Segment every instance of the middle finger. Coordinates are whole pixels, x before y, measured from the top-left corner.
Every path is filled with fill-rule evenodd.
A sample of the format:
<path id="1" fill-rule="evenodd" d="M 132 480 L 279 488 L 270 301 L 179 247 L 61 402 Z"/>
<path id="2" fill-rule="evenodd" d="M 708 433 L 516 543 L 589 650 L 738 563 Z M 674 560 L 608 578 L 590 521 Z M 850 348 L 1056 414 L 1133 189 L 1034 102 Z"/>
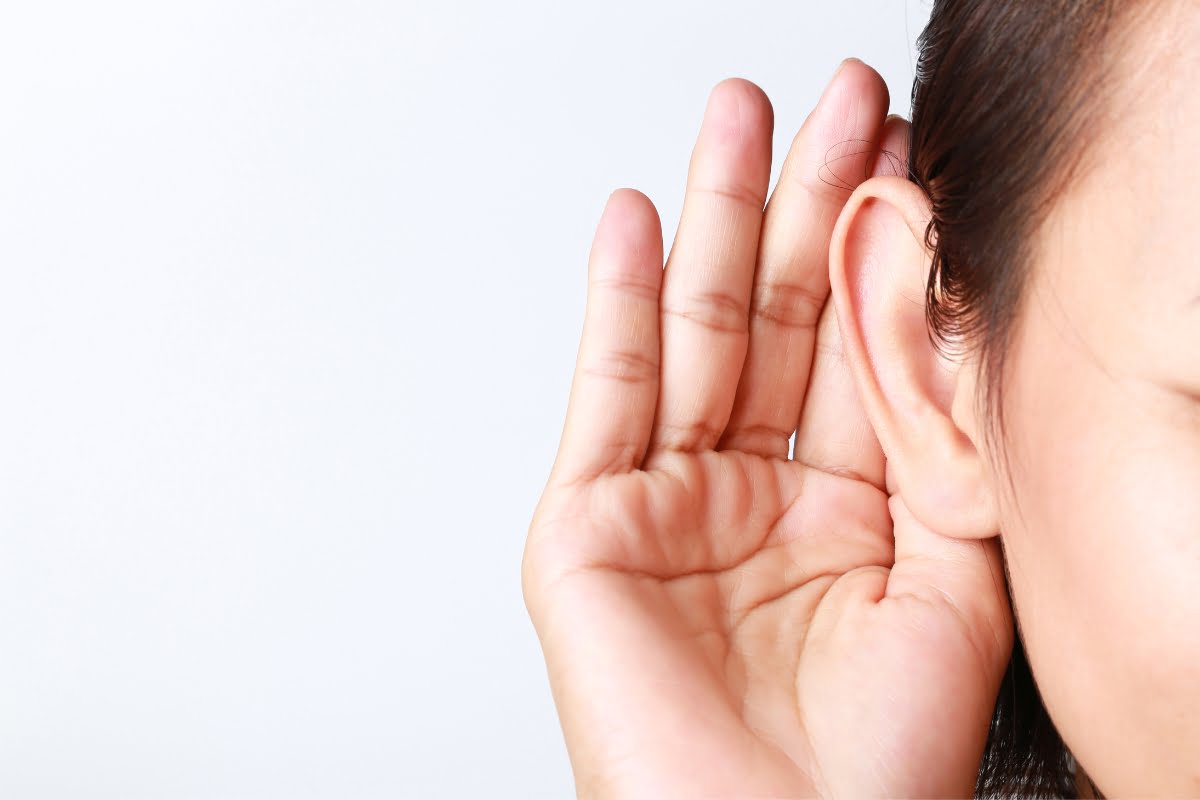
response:
<path id="1" fill-rule="evenodd" d="M 747 346 L 749 300 L 764 205 L 770 177 L 773 112 L 764 92 L 746 80 L 730 79 L 719 83 L 712 92 L 691 161 L 681 221 L 665 269 L 661 299 L 661 348 L 659 396 L 646 464 L 659 451 L 694 452 L 714 447 L 727 422 Z"/>

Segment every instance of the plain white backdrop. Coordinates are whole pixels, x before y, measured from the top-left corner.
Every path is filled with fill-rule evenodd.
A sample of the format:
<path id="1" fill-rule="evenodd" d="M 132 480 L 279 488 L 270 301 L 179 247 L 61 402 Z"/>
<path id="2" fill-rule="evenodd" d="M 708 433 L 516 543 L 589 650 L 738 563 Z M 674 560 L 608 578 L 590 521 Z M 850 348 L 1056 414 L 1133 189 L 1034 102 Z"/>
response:
<path id="1" fill-rule="evenodd" d="M 669 241 L 678 219 L 689 153 L 711 85 L 730 75 L 757 81 L 776 104 L 776 163 L 842 57 L 860 56 L 888 79 L 894 112 L 907 114 L 915 40 L 928 14 L 928 0 L 725 2 L 369 2 L 38 2 L 4 2 L 0 43 L 0 798 L 566 798 L 573 792 L 569 767 L 518 576 L 523 537 L 556 448 L 583 311 L 587 251 L 598 215 L 613 188 L 634 185 L 656 201 Z"/>

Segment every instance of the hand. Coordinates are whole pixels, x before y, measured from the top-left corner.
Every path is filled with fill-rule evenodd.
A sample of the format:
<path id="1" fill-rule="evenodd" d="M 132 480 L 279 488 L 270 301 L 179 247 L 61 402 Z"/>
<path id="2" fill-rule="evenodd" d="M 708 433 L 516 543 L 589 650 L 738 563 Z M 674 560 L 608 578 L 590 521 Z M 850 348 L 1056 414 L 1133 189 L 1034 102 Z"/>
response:
<path id="1" fill-rule="evenodd" d="M 841 358 L 837 322 L 828 298 L 827 252 L 832 227 L 850 190 L 873 172 L 895 174 L 906 147 L 907 122 L 885 116 L 889 96 L 880 76 L 861 62 L 847 60 L 797 134 L 767 209 L 773 111 L 761 89 L 740 79 L 722 82 L 712 94 L 692 157 L 682 219 L 665 271 L 660 219 L 648 198 L 629 189 L 611 195 L 591 249 L 585 322 L 560 449 L 529 529 L 523 564 L 523 589 L 542 647 L 581 797 L 970 796 L 1011 641 L 1011 622 L 997 542 L 946 539 L 918 526 L 900 496 L 885 492 L 885 461 Z"/>

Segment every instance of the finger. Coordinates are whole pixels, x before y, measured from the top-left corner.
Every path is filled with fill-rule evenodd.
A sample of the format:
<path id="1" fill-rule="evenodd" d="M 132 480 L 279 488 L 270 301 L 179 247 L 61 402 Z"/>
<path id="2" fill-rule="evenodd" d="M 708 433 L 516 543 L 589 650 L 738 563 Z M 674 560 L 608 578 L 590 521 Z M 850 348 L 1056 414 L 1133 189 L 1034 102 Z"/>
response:
<path id="1" fill-rule="evenodd" d="M 894 598 L 913 596 L 952 607 L 980 654 L 986 657 L 992 670 L 991 679 L 999 683 L 1012 646 L 1012 621 L 1000 537 L 977 540 L 957 539 L 937 534 L 917 521 L 898 494 L 890 498 L 888 506 L 894 522 L 895 546 L 895 562 L 888 579 L 886 596 Z"/>
<path id="2" fill-rule="evenodd" d="M 869 482 L 883 490 L 885 486 L 885 457 L 859 399 L 856 386 L 844 355 L 834 306 L 830 303 L 822 314 L 810 383 L 797 427 L 794 454 L 796 460 L 823 470 Z M 906 175 L 909 123 L 897 115 L 886 119 L 880 138 L 879 154 L 872 171 L 873 175 Z"/>
<path id="3" fill-rule="evenodd" d="M 616 191 L 609 199 L 596 232 L 589 259 L 587 304 L 564 429 L 550 482 L 561 485 L 633 469 L 643 460 L 650 433 L 659 382 L 659 295 L 662 277 L 663 249 L 660 218 L 651 201 L 642 193 L 629 189 Z"/>
<path id="4" fill-rule="evenodd" d="M 656 421 L 652 432 L 650 450 L 698 451 L 715 445 L 728 419 L 746 349 L 749 299 L 762 216 L 770 175 L 773 110 L 764 92 L 748 81 L 732 78 L 717 85 L 711 95 L 691 160 L 681 221 L 666 265 L 661 301 L 662 365 Z"/>
<path id="5" fill-rule="evenodd" d="M 748 352 L 737 389 L 733 412 L 718 449 L 733 449 L 786 459 L 809 377 L 817 322 L 829 294 L 828 247 L 835 221 L 851 190 L 868 176 L 890 97 L 885 83 L 876 71 L 860 61 L 849 59 L 843 62 L 795 137 L 766 210 L 751 301 Z"/>

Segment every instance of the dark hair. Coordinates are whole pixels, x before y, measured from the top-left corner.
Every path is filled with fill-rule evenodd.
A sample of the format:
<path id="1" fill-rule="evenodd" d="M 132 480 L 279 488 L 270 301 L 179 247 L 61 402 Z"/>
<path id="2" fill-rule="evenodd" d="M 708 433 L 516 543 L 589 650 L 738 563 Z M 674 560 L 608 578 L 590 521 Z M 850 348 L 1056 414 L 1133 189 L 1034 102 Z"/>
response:
<path id="1" fill-rule="evenodd" d="M 927 287 L 927 320 L 936 346 L 977 355 L 983 377 L 979 400 L 993 445 L 1004 438 L 1000 403 L 1005 353 L 1019 313 L 1035 235 L 1052 202 L 1089 164 L 1091 135 L 1109 115 L 1116 116 L 1115 69 L 1135 8 L 1142 11 L 1155 4 L 1112 0 L 935 0 L 928 25 L 918 40 L 919 56 L 912 93 L 909 177 L 928 194 L 933 209 L 925 240 L 933 255 Z M 1023 650 L 1018 621 L 1013 652 L 998 696 L 975 791 L 978 797 L 1078 797 L 1074 762 L 1045 709 Z"/>

